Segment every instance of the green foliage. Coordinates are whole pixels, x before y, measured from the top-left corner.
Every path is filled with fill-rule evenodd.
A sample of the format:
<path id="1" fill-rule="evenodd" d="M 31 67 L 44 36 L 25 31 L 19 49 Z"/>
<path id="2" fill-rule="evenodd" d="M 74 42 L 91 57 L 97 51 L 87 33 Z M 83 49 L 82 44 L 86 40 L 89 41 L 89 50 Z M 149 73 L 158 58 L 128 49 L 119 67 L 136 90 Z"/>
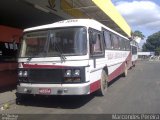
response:
<path id="1" fill-rule="evenodd" d="M 158 32 L 157 32 L 151 35 L 147 38 L 146 42 L 143 46 L 142 49 L 143 47 L 143 51 L 152 51 L 160 53 L 160 31 Z"/>
<path id="2" fill-rule="evenodd" d="M 146 51 L 147 52 L 148 51 L 146 45 L 147 44 L 143 44 L 142 49 L 142 51 Z"/>
<path id="3" fill-rule="evenodd" d="M 141 31 L 136 30 L 133 34 L 133 36 L 135 36 L 139 37 L 143 40 L 145 37 Z"/>
<path id="4" fill-rule="evenodd" d="M 159 56 L 160 54 L 160 47 L 156 48 L 156 52 Z"/>

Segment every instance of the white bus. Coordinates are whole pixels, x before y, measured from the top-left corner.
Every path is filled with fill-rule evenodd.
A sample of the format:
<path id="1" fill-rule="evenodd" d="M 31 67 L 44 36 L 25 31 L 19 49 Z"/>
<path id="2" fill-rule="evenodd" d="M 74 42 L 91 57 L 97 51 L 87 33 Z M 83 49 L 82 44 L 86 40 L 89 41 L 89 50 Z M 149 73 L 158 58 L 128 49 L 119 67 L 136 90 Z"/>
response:
<path id="1" fill-rule="evenodd" d="M 90 94 L 96 91 L 101 95 L 105 95 L 105 91 L 107 90 L 108 84 L 113 79 L 122 74 L 127 77 L 127 71 L 131 65 L 131 61 L 130 42 L 128 38 L 121 35 L 113 30 L 94 20 L 90 19 L 72 19 L 70 20 L 66 20 L 47 25 L 40 26 L 27 29 L 24 30 L 24 34 L 22 42 L 21 49 L 18 61 L 19 65 L 18 72 L 18 80 L 19 82 L 17 86 L 17 97 L 30 94 L 37 95 L 85 95 Z"/>
<path id="2" fill-rule="evenodd" d="M 131 62 L 132 60 L 132 67 L 135 67 L 137 59 L 138 59 L 138 43 L 134 40 L 133 39 L 130 43 L 131 47 L 131 51 L 132 57 Z"/>

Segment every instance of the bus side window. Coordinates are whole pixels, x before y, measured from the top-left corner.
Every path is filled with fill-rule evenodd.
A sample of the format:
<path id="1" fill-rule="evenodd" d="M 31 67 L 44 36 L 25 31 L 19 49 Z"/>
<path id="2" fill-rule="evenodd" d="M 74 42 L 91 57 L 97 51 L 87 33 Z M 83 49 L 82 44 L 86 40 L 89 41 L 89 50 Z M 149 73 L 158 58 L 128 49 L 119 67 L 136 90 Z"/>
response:
<path id="1" fill-rule="evenodd" d="M 111 38 L 111 34 L 110 36 L 109 32 L 104 31 L 103 34 L 104 34 L 105 44 L 105 48 L 107 49 L 111 49 L 112 47 Z"/>
<path id="2" fill-rule="evenodd" d="M 113 48 L 115 49 L 119 49 L 119 44 L 118 37 L 115 35 L 113 35 Z"/>
<path id="3" fill-rule="evenodd" d="M 129 40 L 125 40 L 125 46 L 126 50 L 130 50 L 130 44 Z"/>
<path id="4" fill-rule="evenodd" d="M 123 50 L 122 41 L 121 37 L 119 37 L 119 49 L 122 50 Z"/>
<path id="5" fill-rule="evenodd" d="M 93 31 L 90 35 L 90 42 L 91 40 L 90 45 L 90 50 L 91 56 L 102 56 L 104 53 L 103 48 L 102 44 L 103 46 L 101 34 L 99 32 Z"/>
<path id="6" fill-rule="evenodd" d="M 121 42 L 119 37 L 117 35 L 118 47 L 119 51 L 120 50 Z"/>
<path id="7" fill-rule="evenodd" d="M 110 37 L 111 45 L 111 49 L 114 49 L 113 38 L 113 34 L 110 33 L 109 35 Z"/>
<path id="8" fill-rule="evenodd" d="M 128 50 L 131 50 L 131 47 L 129 39 L 128 42 Z"/>
<path id="9" fill-rule="evenodd" d="M 125 39 L 122 39 L 122 50 L 126 50 L 125 43 Z"/>
<path id="10" fill-rule="evenodd" d="M 119 40 L 120 44 L 120 48 L 121 50 L 125 50 L 125 44 L 124 39 L 120 37 Z"/>
<path id="11" fill-rule="evenodd" d="M 96 37 L 96 42 L 94 46 L 94 52 L 98 52 L 97 53 L 102 51 L 102 47 L 100 34 L 97 34 Z"/>

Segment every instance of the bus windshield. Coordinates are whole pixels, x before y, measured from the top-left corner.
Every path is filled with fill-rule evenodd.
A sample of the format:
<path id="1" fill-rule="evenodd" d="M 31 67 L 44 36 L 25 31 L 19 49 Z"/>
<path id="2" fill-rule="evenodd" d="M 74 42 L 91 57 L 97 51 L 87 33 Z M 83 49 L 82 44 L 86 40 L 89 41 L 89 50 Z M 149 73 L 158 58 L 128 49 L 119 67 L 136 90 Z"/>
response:
<path id="1" fill-rule="evenodd" d="M 87 32 L 86 28 L 82 27 L 68 27 L 66 28 L 59 28 L 48 30 L 43 31 L 29 32 L 24 35 L 20 55 L 20 57 L 54 57 L 58 55 L 74 56 L 77 55 L 85 55 L 87 51 Z"/>

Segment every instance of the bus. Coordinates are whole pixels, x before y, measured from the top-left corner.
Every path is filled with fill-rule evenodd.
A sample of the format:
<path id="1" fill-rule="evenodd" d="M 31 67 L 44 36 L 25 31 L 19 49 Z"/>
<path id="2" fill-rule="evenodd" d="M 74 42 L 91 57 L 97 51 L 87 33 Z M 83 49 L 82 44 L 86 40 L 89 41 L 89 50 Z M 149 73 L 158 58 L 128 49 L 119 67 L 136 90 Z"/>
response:
<path id="1" fill-rule="evenodd" d="M 138 43 L 134 40 L 133 40 L 130 42 L 131 48 L 132 59 L 131 57 L 132 64 L 132 67 L 135 67 L 137 59 L 138 59 Z"/>
<path id="2" fill-rule="evenodd" d="M 104 96 L 108 87 L 108 83 L 120 75 L 127 76 L 127 72 L 131 65 L 131 61 L 130 40 L 126 37 L 118 33 L 104 25 L 95 20 L 91 19 L 70 19 L 51 24 L 34 27 L 26 29 L 24 31 L 23 39 L 21 43 L 21 48 L 18 60 L 19 65 L 18 70 L 18 74 L 17 97 L 21 97 L 27 95 L 87 95 L 96 92 L 100 95 Z"/>

